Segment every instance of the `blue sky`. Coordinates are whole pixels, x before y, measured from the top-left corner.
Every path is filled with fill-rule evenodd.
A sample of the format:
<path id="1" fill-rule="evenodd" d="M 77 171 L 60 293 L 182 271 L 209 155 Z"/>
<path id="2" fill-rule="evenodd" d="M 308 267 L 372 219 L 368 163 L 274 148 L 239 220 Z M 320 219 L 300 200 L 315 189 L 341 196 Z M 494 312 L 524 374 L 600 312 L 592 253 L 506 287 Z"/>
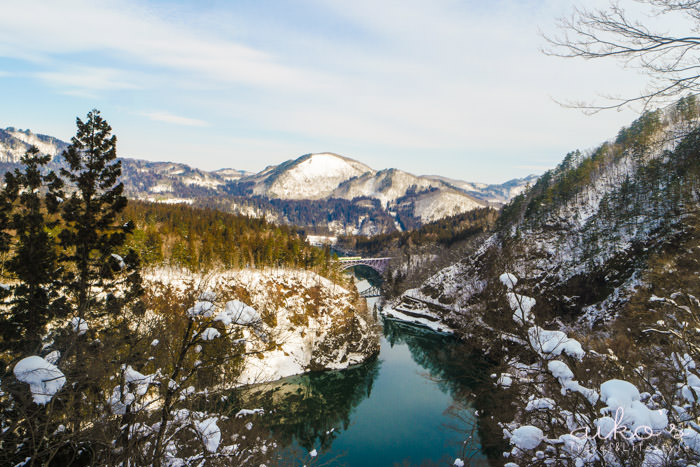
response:
<path id="1" fill-rule="evenodd" d="M 569 150 L 590 148 L 613 136 L 636 116 L 632 111 L 601 113 L 591 116 L 558 105 L 554 100 L 593 100 L 599 93 L 622 94 L 643 88 L 641 77 L 615 63 L 584 62 L 545 56 L 538 50 L 545 45 L 538 31 L 553 31 L 556 18 L 571 12 L 574 3 L 567 0 L 429 0 L 346 0 L 128 1 L 21 1 L 6 2 L 0 21 L 0 127 L 13 126 L 68 139 L 75 131 L 75 118 L 97 107 L 114 128 L 120 156 L 184 162 L 207 170 L 228 167 L 255 171 L 307 153 L 329 151 L 355 158 L 377 169 L 395 167 L 417 174 L 436 174 L 472 181 L 495 183 L 553 168 Z"/>

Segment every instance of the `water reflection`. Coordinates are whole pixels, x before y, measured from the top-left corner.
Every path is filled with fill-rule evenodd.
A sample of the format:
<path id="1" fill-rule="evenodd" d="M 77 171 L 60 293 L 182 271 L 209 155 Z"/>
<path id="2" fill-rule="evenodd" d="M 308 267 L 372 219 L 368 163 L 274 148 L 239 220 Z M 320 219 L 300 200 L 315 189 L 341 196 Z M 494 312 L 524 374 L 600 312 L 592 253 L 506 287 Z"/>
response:
<path id="1" fill-rule="evenodd" d="M 329 449 L 333 441 L 342 430 L 346 430 L 350 424 L 350 416 L 354 408 L 364 400 L 371 396 L 374 381 L 379 373 L 381 362 L 375 357 L 368 362 L 342 371 L 332 371 L 293 376 L 276 382 L 249 387 L 236 393 L 238 406 L 264 408 L 267 415 L 259 420 L 266 424 L 281 445 L 291 445 L 294 441 L 309 451 L 320 446 L 323 451 Z"/>
<path id="2" fill-rule="evenodd" d="M 410 350 L 413 360 L 428 372 L 430 376 L 438 383 L 441 389 L 453 396 L 464 393 L 465 389 L 474 389 L 484 384 L 486 380 L 484 376 L 489 372 L 490 363 L 480 355 L 473 353 L 472 349 L 464 345 L 452 336 L 428 331 L 423 328 L 396 320 L 384 319 L 384 336 L 391 346 L 399 344 L 406 344 Z"/>
<path id="3" fill-rule="evenodd" d="M 272 383 L 248 387 L 237 392 L 234 401 L 237 407 L 264 408 L 267 416 L 259 418 L 257 423 L 264 423 L 282 446 L 302 446 L 307 452 L 316 448 L 325 459 L 343 455 L 339 462 L 348 465 L 431 465 L 453 461 L 457 457 L 472 457 L 474 465 L 482 465 L 485 459 L 480 441 L 483 430 L 474 409 L 487 400 L 472 395 L 493 393 L 491 384 L 484 392 L 484 375 L 488 375 L 488 363 L 481 356 L 467 353 L 464 345 L 454 338 L 408 324 L 386 319 L 380 356 L 350 369 L 295 376 Z"/>
<path id="4" fill-rule="evenodd" d="M 461 446 L 457 455 L 464 460 L 471 459 L 473 465 L 481 465 L 486 463 L 485 456 L 500 458 L 502 450 L 502 438 L 499 427 L 491 422 L 489 416 L 494 405 L 493 398 L 495 393 L 490 375 L 492 364 L 482 353 L 478 352 L 471 346 L 449 335 L 432 332 L 424 328 L 400 321 L 389 319 L 384 319 L 384 336 L 391 346 L 405 344 L 409 349 L 413 360 L 425 371 L 424 376 L 435 382 L 441 391 L 451 396 L 451 403 L 444 413 L 445 417 L 443 425 L 461 440 Z"/>

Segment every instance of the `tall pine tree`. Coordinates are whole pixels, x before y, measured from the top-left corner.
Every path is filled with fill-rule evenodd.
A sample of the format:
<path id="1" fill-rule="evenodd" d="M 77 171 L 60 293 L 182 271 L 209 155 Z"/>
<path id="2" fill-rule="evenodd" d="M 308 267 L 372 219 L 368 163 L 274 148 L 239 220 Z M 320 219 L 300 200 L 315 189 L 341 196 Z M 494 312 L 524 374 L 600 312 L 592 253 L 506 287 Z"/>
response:
<path id="1" fill-rule="evenodd" d="M 116 155 L 116 136 L 111 135 L 111 128 L 97 110 L 91 110 L 84 121 L 77 117 L 77 134 L 71 139 L 71 144 L 63 153 L 67 166 L 60 172 L 75 189 L 61 207 L 64 227 L 59 236 L 61 245 L 64 249 L 63 261 L 67 264 L 63 278 L 65 286 L 78 318 L 83 319 L 118 312 L 128 303 L 133 303 L 142 293 L 137 256 L 132 250 L 122 258 L 118 253 L 124 246 L 127 235 L 134 230 L 131 221 L 119 226 L 114 222 L 118 214 L 124 210 L 127 200 L 123 193 L 123 184 L 118 182 L 121 171 L 121 164 Z M 116 272 L 128 272 L 122 283 L 115 279 Z M 116 295 L 117 285 L 120 293 Z"/>
<path id="2" fill-rule="evenodd" d="M 50 156 L 41 154 L 33 145 L 20 160 L 25 167 L 6 173 L 5 186 L 0 195 L 0 209 L 4 227 L 0 237 L 2 249 L 9 249 L 13 238 L 12 254 L 7 264 L 7 270 L 19 281 L 11 287 L 10 313 L 3 316 L 2 324 L 4 340 L 3 347 L 35 352 L 40 344 L 40 338 L 49 319 L 60 314 L 64 309 L 56 287 L 57 260 L 56 239 L 50 232 L 58 223 L 56 214 L 61 200 L 63 183 L 54 172 L 45 173 L 44 167 L 50 160 Z"/>

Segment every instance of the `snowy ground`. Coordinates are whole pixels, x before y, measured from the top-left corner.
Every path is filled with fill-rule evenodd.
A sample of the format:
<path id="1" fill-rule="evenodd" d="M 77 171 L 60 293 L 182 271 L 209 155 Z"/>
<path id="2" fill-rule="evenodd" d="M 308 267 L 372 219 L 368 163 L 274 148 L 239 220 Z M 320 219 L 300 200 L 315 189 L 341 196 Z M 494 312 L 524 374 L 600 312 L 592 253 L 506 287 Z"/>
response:
<path id="1" fill-rule="evenodd" d="M 438 316 L 426 309 L 416 310 L 411 310 L 410 315 L 403 312 L 400 308 L 396 309 L 386 305 L 381 311 L 382 315 L 388 318 L 399 320 L 426 327 L 434 331 L 443 333 L 452 334 L 456 331 L 440 321 Z"/>

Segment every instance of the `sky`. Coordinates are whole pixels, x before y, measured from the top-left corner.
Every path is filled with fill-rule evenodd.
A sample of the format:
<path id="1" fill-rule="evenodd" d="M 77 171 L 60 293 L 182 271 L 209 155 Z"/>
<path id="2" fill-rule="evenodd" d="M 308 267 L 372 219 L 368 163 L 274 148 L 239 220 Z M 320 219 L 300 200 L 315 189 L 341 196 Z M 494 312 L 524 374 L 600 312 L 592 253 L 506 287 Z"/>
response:
<path id="1" fill-rule="evenodd" d="M 356 159 L 376 169 L 394 167 L 419 175 L 439 175 L 475 182 L 495 183 L 542 172 L 557 165 L 569 150 L 588 150 L 609 139 L 638 115 L 633 110 L 600 112 L 592 116 L 557 103 L 563 101 L 592 101 L 598 96 L 636 93 L 645 86 L 641 75 L 614 62 L 574 60 L 548 56 L 540 51 L 546 44 L 541 34 L 554 33 L 557 18 L 570 14 L 576 2 L 567 0 L 313 0 L 89 1 L 75 0 L 3 2 L 0 24 L 0 127 L 12 126 L 69 140 L 75 132 L 75 119 L 97 107 L 118 137 L 118 155 L 157 161 L 182 162 L 206 170 L 228 167 L 253 171 L 310 153 L 332 152 Z"/>

